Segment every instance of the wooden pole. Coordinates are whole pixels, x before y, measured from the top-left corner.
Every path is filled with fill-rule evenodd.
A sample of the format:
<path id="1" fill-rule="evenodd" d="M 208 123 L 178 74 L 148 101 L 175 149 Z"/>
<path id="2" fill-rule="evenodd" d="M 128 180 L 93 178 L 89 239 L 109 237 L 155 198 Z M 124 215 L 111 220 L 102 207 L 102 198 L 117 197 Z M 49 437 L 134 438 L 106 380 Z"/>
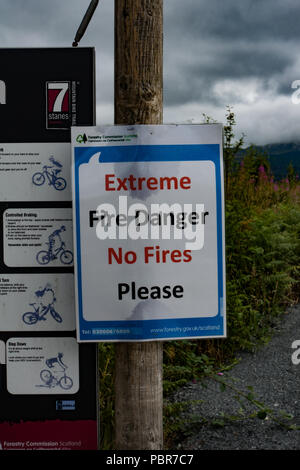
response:
<path id="1" fill-rule="evenodd" d="M 163 0 L 115 0 L 115 124 L 161 124 L 163 111 L 162 75 L 163 69 Z M 115 394 L 115 423 L 116 429 L 115 438 L 117 450 L 161 450 L 163 446 L 163 436 L 162 413 L 163 405 L 162 382 L 162 342 L 116 343 Z"/>

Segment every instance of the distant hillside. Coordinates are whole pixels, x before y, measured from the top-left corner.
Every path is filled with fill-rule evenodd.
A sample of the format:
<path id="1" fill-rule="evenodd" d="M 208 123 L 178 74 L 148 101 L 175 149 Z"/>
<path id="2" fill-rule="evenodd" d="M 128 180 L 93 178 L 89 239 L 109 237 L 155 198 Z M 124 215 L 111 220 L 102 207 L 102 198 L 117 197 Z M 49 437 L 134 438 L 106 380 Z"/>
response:
<path id="1" fill-rule="evenodd" d="M 287 168 L 291 162 L 296 172 L 300 176 L 300 143 L 285 143 L 283 144 L 270 144 L 263 146 L 252 146 L 261 152 L 266 154 L 269 158 L 271 169 L 275 179 L 281 179 L 287 176 Z"/>

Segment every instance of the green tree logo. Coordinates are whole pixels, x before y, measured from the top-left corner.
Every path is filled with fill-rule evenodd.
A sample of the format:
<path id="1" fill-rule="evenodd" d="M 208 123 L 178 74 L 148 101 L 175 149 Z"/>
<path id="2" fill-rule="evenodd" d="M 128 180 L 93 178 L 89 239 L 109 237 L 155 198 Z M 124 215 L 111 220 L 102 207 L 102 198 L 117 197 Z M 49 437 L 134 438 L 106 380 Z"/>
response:
<path id="1" fill-rule="evenodd" d="M 87 138 L 86 134 L 80 135 L 82 134 L 79 134 L 76 139 L 77 142 L 80 143 L 86 143 L 88 139 Z"/>

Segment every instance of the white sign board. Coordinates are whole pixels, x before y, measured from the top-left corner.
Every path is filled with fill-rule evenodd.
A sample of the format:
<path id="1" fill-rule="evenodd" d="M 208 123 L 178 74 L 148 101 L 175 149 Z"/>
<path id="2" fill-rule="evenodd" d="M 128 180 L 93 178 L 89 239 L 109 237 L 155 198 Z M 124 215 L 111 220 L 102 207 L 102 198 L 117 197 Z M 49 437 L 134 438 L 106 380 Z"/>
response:
<path id="1" fill-rule="evenodd" d="M 69 201 L 71 197 L 71 188 L 69 171 L 70 161 L 69 143 L 4 143 L 0 155 L 0 201 L 16 201 L 20 200 L 20 190 L 22 190 L 22 201 Z"/>
<path id="2" fill-rule="evenodd" d="M 77 392 L 79 388 L 79 360 L 78 345 L 75 338 L 52 338 L 22 338 L 9 338 L 6 348 L 7 366 L 7 387 L 9 392 L 13 394 L 28 394 L 32 395 L 47 394 L 73 394 Z"/>
<path id="3" fill-rule="evenodd" d="M 225 336 L 225 288 L 222 129 L 220 125 L 172 125 L 168 126 L 129 126 L 72 128 L 73 227 L 75 244 L 74 249 L 78 341 L 134 341 Z"/>

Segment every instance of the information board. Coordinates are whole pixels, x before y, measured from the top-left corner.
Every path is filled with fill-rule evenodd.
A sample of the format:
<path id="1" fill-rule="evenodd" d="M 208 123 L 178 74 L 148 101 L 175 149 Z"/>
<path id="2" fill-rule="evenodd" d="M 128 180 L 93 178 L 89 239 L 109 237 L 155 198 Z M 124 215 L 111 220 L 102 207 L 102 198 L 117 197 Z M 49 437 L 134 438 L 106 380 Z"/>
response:
<path id="1" fill-rule="evenodd" d="M 73 160 L 72 164 L 73 192 L 74 250 L 76 285 L 77 332 L 78 341 L 136 341 L 187 338 L 221 337 L 226 336 L 225 306 L 224 214 L 222 142 L 222 125 L 196 125 L 128 126 L 72 128 Z"/>
<path id="2" fill-rule="evenodd" d="M 0 251 L 0 411 L 0 446 L 3 450 L 20 449 L 97 449 L 96 349 L 90 345 L 77 345 L 75 329 L 74 274 L 72 226 L 71 158 L 70 125 L 94 125 L 95 104 L 94 87 L 94 48 L 40 49 L 0 49 L 1 70 L 0 75 Z"/>

